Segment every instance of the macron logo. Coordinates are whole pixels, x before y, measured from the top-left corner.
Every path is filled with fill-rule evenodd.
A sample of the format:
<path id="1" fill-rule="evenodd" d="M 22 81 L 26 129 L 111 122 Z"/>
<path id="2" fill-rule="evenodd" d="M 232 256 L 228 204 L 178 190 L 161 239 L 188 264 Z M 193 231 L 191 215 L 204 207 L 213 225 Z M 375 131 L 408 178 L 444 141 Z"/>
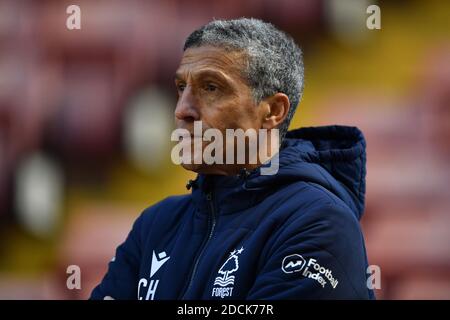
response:
<path id="1" fill-rule="evenodd" d="M 153 249 L 152 260 L 151 269 L 150 278 L 157 272 L 166 261 L 170 259 L 170 256 L 167 256 L 167 255 L 164 251 L 159 253 L 160 254 L 156 255 L 154 250 Z"/>

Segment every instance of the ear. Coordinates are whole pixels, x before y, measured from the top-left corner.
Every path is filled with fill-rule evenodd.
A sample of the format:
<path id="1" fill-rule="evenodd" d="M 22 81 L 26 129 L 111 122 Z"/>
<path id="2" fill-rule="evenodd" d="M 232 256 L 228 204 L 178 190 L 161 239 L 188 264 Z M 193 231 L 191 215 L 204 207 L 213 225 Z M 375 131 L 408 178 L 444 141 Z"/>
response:
<path id="1" fill-rule="evenodd" d="M 283 122 L 287 116 L 290 106 L 289 99 L 286 94 L 282 93 L 277 93 L 273 95 L 264 99 L 261 103 L 263 107 L 261 112 L 264 112 L 262 122 L 262 128 L 269 129 L 275 128 L 279 126 Z"/>

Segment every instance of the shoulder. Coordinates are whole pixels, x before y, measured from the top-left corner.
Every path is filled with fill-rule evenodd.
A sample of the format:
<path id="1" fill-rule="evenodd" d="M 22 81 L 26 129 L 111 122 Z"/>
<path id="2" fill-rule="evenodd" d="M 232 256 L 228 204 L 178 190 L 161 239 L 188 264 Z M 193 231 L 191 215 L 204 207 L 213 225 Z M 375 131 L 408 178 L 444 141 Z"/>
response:
<path id="1" fill-rule="evenodd" d="M 158 225 L 160 226 L 175 220 L 177 220 L 178 216 L 184 213 L 191 204 L 192 202 L 192 198 L 190 194 L 180 195 L 170 196 L 146 208 L 137 219 L 134 226 L 138 226 L 140 230 L 149 230 L 152 226 L 155 221 L 158 221 Z"/>
<path id="2" fill-rule="evenodd" d="M 314 183 L 306 182 L 297 182 L 277 191 L 280 195 L 281 199 L 280 203 L 282 210 L 276 210 L 271 214 L 271 218 L 277 222 L 277 232 L 275 233 L 278 244 L 309 240 L 312 245 L 323 246 L 334 248 L 340 246 L 344 247 L 349 244 L 353 245 L 357 244 L 360 246 L 363 242 L 361 228 L 356 213 L 339 198 L 330 191 L 323 187 Z"/>
<path id="3" fill-rule="evenodd" d="M 309 183 L 295 183 L 294 190 L 302 191 L 288 200 L 297 204 L 290 211 L 266 245 L 266 251 L 261 256 L 264 265 L 271 264 L 278 266 L 290 257 L 300 255 L 308 261 L 314 262 L 323 267 L 330 270 L 335 277 L 340 283 L 338 287 L 353 297 L 367 297 L 368 291 L 365 286 L 366 276 L 365 272 L 367 264 L 363 237 L 359 221 L 355 214 L 345 203 L 325 189 Z"/>
<path id="4" fill-rule="evenodd" d="M 359 225 L 359 221 L 356 215 L 350 207 L 345 202 L 332 192 L 321 185 L 311 182 L 299 181 L 282 188 L 277 192 L 284 199 L 282 203 L 290 208 L 290 216 L 289 220 L 303 220 L 311 222 L 316 221 L 334 221 L 338 220 L 345 223 L 353 225 Z"/>
<path id="5" fill-rule="evenodd" d="M 146 208 L 142 213 L 143 219 L 149 219 L 153 215 L 158 214 L 163 211 L 164 213 L 171 212 L 175 209 L 179 210 L 186 206 L 190 204 L 192 199 L 190 194 L 186 194 L 184 195 L 180 195 L 170 196 Z"/>

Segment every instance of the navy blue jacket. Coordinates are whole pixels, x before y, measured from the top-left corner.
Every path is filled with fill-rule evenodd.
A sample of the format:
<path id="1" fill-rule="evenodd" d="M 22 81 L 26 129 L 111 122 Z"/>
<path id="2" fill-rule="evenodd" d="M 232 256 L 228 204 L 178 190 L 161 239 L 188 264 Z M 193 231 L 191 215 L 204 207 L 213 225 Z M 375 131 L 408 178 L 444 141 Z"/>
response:
<path id="1" fill-rule="evenodd" d="M 370 299 L 375 297 L 366 284 L 368 264 L 363 237 L 359 222 L 364 210 L 365 178 L 365 142 L 362 133 L 356 127 L 329 126 L 325 127 L 302 128 L 288 133 L 279 155 L 280 167 L 276 175 L 261 175 L 259 168 L 248 174 L 228 176 L 199 175 L 192 184 L 192 194 L 170 197 L 146 209 L 136 221 L 125 242 L 119 246 L 103 280 L 92 292 L 91 299 L 103 299 L 107 296 L 117 299 L 346 299 Z"/>

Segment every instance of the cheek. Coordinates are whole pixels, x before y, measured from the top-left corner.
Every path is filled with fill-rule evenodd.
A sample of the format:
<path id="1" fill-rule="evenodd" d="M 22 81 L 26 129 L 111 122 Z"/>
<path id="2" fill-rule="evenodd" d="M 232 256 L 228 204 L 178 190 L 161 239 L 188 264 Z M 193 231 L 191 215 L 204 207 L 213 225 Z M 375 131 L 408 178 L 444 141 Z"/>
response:
<path id="1" fill-rule="evenodd" d="M 233 115 L 236 122 L 241 128 L 246 129 L 253 128 L 258 129 L 260 126 L 260 121 L 259 117 L 258 106 L 254 102 L 252 98 L 246 98 L 240 100 L 238 104 L 235 105 L 234 111 Z"/>
<path id="2" fill-rule="evenodd" d="M 241 128 L 244 118 L 241 111 L 239 106 L 234 104 L 229 104 L 225 106 L 220 106 L 216 109 L 215 109 L 213 121 L 214 121 L 214 127 L 218 129 L 232 129 Z"/>
<path id="3" fill-rule="evenodd" d="M 258 107 L 254 102 L 252 98 L 247 96 L 237 95 L 229 98 L 222 97 L 208 103 L 203 104 L 201 115 L 202 120 L 204 123 L 205 127 L 209 127 L 216 128 L 220 130 L 241 128 L 245 130 L 251 128 L 260 128 L 260 124 L 258 111 Z"/>

